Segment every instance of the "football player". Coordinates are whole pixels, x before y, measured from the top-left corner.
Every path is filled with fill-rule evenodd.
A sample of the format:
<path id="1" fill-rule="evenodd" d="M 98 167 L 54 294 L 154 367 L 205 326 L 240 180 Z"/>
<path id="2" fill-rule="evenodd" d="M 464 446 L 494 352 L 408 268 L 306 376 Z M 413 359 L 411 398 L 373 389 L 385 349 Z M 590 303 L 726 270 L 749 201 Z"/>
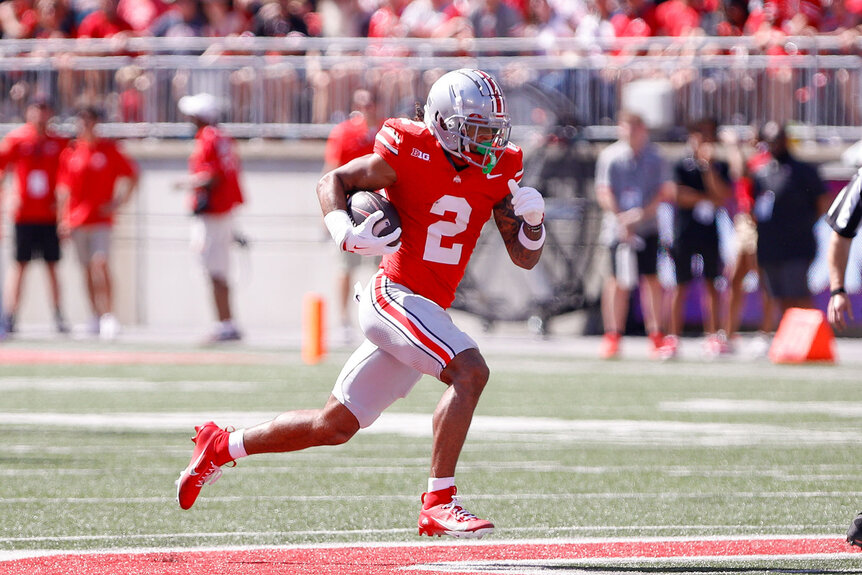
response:
<path id="1" fill-rule="evenodd" d="M 422 120 L 388 119 L 378 133 L 373 153 L 356 159 L 325 174 L 316 186 L 325 222 L 336 244 L 343 250 L 368 255 L 383 255 L 382 264 L 359 298 L 359 322 L 366 339 L 347 361 L 325 406 L 317 410 L 287 412 L 264 424 L 229 432 L 210 422 L 198 427 L 191 462 L 178 479 L 178 498 L 181 508 L 191 508 L 203 485 L 218 479 L 223 465 L 250 454 L 293 451 L 313 446 L 345 443 L 361 428 L 369 427 L 390 404 L 407 394 L 424 373 L 435 377 L 447 386 L 434 413 L 430 475 L 419 518 L 419 534 L 479 538 L 493 531 L 493 524 L 467 511 L 456 498 L 455 468 L 480 395 L 489 378 L 489 369 L 474 340 L 456 326 L 447 312 L 484 224 L 492 214 L 513 263 L 529 270 L 539 261 L 545 237 L 543 197 L 536 189 L 519 185 L 523 172 L 522 149 L 509 142 L 510 122 L 505 96 L 494 78 L 481 70 L 462 69 L 445 74 L 431 86 Z M 355 190 L 383 190 L 400 215 L 402 227 L 380 238 L 370 231 L 384 213 L 375 213 L 355 227 L 346 211 L 346 195 Z"/>

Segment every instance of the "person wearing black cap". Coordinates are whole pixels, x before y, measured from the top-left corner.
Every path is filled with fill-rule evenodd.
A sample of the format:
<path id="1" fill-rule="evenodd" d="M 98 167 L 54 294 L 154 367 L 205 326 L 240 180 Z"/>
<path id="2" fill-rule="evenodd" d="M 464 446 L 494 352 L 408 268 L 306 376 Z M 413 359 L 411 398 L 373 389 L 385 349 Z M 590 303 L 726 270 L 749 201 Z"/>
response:
<path id="1" fill-rule="evenodd" d="M 15 228 L 15 257 L 8 274 L 4 305 L 3 327 L 8 334 L 17 330 L 16 321 L 21 299 L 25 270 L 32 259 L 40 257 L 46 262 L 56 330 L 61 333 L 67 333 L 68 329 L 61 310 L 61 294 L 56 265 L 61 256 L 60 245 L 57 230 L 57 206 L 55 191 L 60 156 L 68 141 L 54 134 L 48 126 L 52 116 L 52 105 L 45 95 L 38 94 L 29 104 L 26 110 L 26 123 L 8 133 L 0 143 L 0 170 L 14 169 L 17 192 L 17 203 L 14 216 Z"/>

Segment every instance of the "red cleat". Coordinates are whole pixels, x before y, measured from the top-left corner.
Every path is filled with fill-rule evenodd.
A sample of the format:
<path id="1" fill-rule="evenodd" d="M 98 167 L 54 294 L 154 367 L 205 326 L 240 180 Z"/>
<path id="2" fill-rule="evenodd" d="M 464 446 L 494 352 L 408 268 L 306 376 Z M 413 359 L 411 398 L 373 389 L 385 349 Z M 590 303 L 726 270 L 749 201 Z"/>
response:
<path id="1" fill-rule="evenodd" d="M 608 332 L 604 334 L 601 345 L 599 354 L 601 359 L 612 359 L 617 357 L 619 353 L 621 335 L 616 332 Z"/>
<path id="2" fill-rule="evenodd" d="M 422 503 L 433 503 L 430 507 L 421 509 L 418 523 L 420 535 L 437 536 L 447 535 L 458 538 L 471 538 L 480 539 L 487 534 L 493 533 L 494 525 L 490 522 L 477 517 L 463 508 L 455 496 L 456 490 L 454 486 L 448 490 L 442 490 L 444 499 L 450 498 L 448 502 L 434 505 L 432 499 L 437 497 L 438 492 L 422 494 Z"/>
<path id="3" fill-rule="evenodd" d="M 221 466 L 216 461 L 215 440 L 223 434 L 228 434 L 228 430 L 219 428 L 214 422 L 208 422 L 200 426 L 195 426 L 196 436 L 191 440 L 196 444 L 188 467 L 182 471 L 177 481 L 177 499 L 182 509 L 190 509 L 195 502 L 204 484 L 212 484 L 221 476 L 222 472 Z"/>

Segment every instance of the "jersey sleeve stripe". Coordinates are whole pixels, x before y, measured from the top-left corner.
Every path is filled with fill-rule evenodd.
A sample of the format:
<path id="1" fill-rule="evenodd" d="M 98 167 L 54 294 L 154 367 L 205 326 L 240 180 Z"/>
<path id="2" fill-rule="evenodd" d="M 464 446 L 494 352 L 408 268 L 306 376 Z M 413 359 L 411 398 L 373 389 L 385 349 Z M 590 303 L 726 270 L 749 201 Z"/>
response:
<path id="1" fill-rule="evenodd" d="M 378 313 L 413 343 L 440 364 L 443 369 L 454 357 L 453 351 L 429 331 L 416 317 L 411 315 L 397 299 L 390 294 L 386 288 L 390 280 L 383 273 L 378 273 L 374 279 L 374 306 Z"/>
<path id="2" fill-rule="evenodd" d="M 376 135 L 376 140 L 378 141 L 385 147 L 394 155 L 398 156 L 398 150 L 393 143 L 388 140 L 384 136 L 382 131 Z"/>
<path id="3" fill-rule="evenodd" d="M 862 192 L 862 169 L 853 176 L 853 178 L 841 191 L 831 205 L 826 216 L 826 221 L 835 232 L 844 237 L 853 238 L 857 234 L 862 222 L 862 202 L 860 202 L 860 192 Z"/>

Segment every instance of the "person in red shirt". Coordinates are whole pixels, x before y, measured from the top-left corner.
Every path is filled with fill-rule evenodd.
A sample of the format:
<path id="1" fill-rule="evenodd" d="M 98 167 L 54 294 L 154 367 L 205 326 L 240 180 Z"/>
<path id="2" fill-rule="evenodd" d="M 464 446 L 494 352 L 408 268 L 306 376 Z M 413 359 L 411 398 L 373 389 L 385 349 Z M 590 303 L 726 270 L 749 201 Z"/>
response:
<path id="1" fill-rule="evenodd" d="M 353 106 L 349 118 L 338 124 L 332 129 L 326 143 L 323 173 L 326 173 L 356 158 L 372 152 L 376 134 L 380 127 L 375 99 L 369 90 L 357 89 L 352 96 Z M 362 260 L 361 256 L 348 252 L 339 251 L 339 268 L 336 284 L 338 299 L 338 307 L 344 342 L 352 339 L 353 331 L 349 304 L 351 300 L 352 277 Z"/>
<path id="2" fill-rule="evenodd" d="M 99 8 L 89 13 L 81 22 L 77 31 L 77 37 L 82 38 L 110 38 L 119 35 L 134 35 L 135 31 L 132 25 L 119 15 L 117 11 L 118 0 L 102 0 Z"/>
<path id="3" fill-rule="evenodd" d="M 492 215 L 513 263 L 527 270 L 538 264 L 544 240 L 544 201 L 537 189 L 519 186 L 523 173 L 523 150 L 509 142 L 510 122 L 505 96 L 492 76 L 480 70 L 461 69 L 442 75 L 430 88 L 423 119 L 389 118 L 378 133 L 373 153 L 356 159 L 324 175 L 316 186 L 325 222 L 340 249 L 366 255 L 383 255 L 382 265 L 360 297 L 359 319 L 366 339 L 346 363 L 325 406 L 319 410 L 291 411 L 260 425 L 228 433 L 211 422 L 198 427 L 192 459 L 178 480 L 178 502 L 183 509 L 192 507 L 203 485 L 217 479 L 223 465 L 250 454 L 295 451 L 313 446 L 345 443 L 360 429 L 371 425 L 388 406 L 408 393 L 424 373 L 433 376 L 447 385 L 432 418 L 431 471 L 418 522 L 419 534 L 479 538 L 493 531 L 495 525 L 468 512 L 456 499 L 455 468 L 480 395 L 489 377 L 488 367 L 474 340 L 458 328 L 447 311 L 484 225 Z M 355 227 L 346 211 L 346 196 L 356 190 L 382 190 L 398 211 L 403 226 L 380 238 L 371 231 L 384 213 L 375 212 Z"/>
<path id="4" fill-rule="evenodd" d="M 181 98 L 178 103 L 179 110 L 190 118 L 196 127 L 195 145 L 189 160 L 190 177 L 178 185 L 191 190 L 191 211 L 195 216 L 192 229 L 192 247 L 199 255 L 211 283 L 214 303 L 218 321 L 218 326 L 210 338 L 211 342 L 233 341 L 241 339 L 241 335 L 234 323 L 230 304 L 229 269 L 229 249 L 235 238 L 233 212 L 244 201 L 239 179 L 241 165 L 233 141 L 217 127 L 220 109 L 214 97 L 206 92 Z"/>
<path id="5" fill-rule="evenodd" d="M 736 248 L 735 262 L 727 269 L 728 287 L 728 300 L 725 332 L 731 351 L 736 351 L 737 335 L 740 325 L 746 294 L 744 283 L 746 277 L 751 273 L 757 274 L 761 303 L 761 322 L 751 346 L 752 355 L 758 356 L 767 354 L 770 335 L 773 328 L 775 304 L 766 287 L 757 260 L 757 227 L 753 216 L 754 202 L 754 186 L 752 175 L 772 160 L 767 144 L 754 137 L 751 143 L 754 152 L 746 159 L 737 135 L 730 131 L 725 131 L 722 136 L 729 153 L 730 164 L 734 173 L 733 201 L 730 205 L 733 219 Z"/>
<path id="6" fill-rule="evenodd" d="M 60 201 L 62 221 L 60 235 L 70 237 L 75 247 L 84 275 L 93 318 L 88 330 L 108 342 L 117 336 L 120 327 L 113 310 L 113 284 L 109 266 L 112 229 L 116 210 L 128 201 L 138 184 L 138 169 L 136 163 L 123 153 L 115 141 L 98 137 L 96 131 L 101 112 L 93 107 L 84 107 L 78 113 L 78 136 L 64 151 L 60 159 L 57 194 Z"/>
<path id="7" fill-rule="evenodd" d="M 17 190 L 17 205 L 14 213 L 15 233 L 15 258 L 8 275 L 5 295 L 3 324 L 7 333 L 16 332 L 16 320 L 20 305 L 25 271 L 30 261 L 35 257 L 41 257 L 46 263 L 56 328 L 61 333 L 66 333 L 68 329 L 61 310 L 61 294 L 56 265 L 61 256 L 57 227 L 57 211 L 55 192 L 60 156 L 68 141 L 56 135 L 50 130 L 49 125 L 52 115 L 52 108 L 48 98 L 38 94 L 29 104 L 26 110 L 26 123 L 8 133 L 0 143 L 0 169 L 14 168 L 14 179 Z"/>

